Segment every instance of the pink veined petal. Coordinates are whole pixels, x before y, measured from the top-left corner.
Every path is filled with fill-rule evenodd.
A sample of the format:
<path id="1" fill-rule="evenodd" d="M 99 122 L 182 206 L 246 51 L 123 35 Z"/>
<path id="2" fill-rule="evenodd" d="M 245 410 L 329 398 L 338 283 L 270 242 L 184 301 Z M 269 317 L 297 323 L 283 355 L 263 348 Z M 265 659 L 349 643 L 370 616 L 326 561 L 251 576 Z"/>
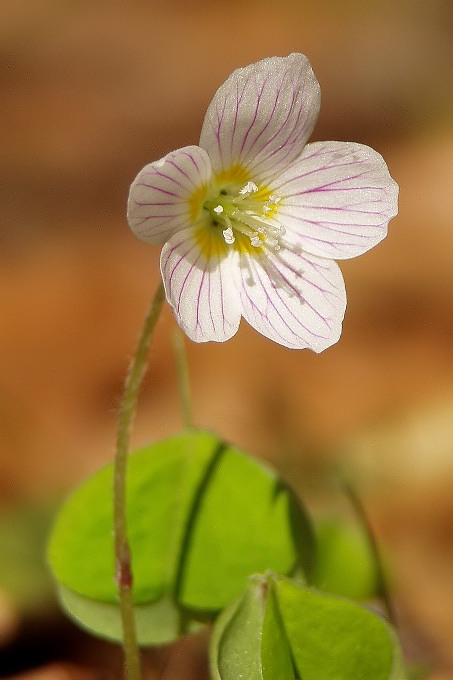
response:
<path id="1" fill-rule="evenodd" d="M 278 221 L 286 230 L 287 241 L 300 246 L 303 250 L 322 257 L 340 259 L 351 258 L 363 253 L 378 243 L 386 236 L 389 220 L 397 214 L 398 186 L 391 177 L 386 164 L 381 155 L 369 147 L 357 143 L 335 142 L 318 142 L 307 145 L 301 157 L 270 184 L 271 190 L 281 197 L 278 213 Z"/>
<path id="2" fill-rule="evenodd" d="M 167 300 L 172 307 L 178 323 L 189 338 L 196 342 L 216 341 L 221 342 L 229 339 L 237 332 L 240 321 L 240 308 L 239 297 L 233 282 L 231 252 L 227 251 L 226 255 L 218 252 L 214 245 L 208 258 L 202 253 L 194 236 L 193 229 L 189 228 L 174 234 L 164 246 L 161 255 L 161 271 Z"/>
<path id="3" fill-rule="evenodd" d="M 224 170 L 237 163 L 243 164 L 250 172 L 252 178 L 265 182 L 267 178 L 285 167 L 299 156 L 316 123 L 320 105 L 320 88 L 308 59 L 303 54 L 292 54 L 286 57 L 271 57 L 234 71 L 216 93 L 206 113 L 199 144 L 208 152 L 215 173 Z"/>
<path id="4" fill-rule="evenodd" d="M 265 336 L 276 342 L 289 348 L 300 349 L 308 348 L 319 353 L 339 340 L 346 304 L 346 296 L 343 278 L 336 261 L 319 258 L 305 253 L 283 249 L 277 253 L 264 254 L 258 258 L 245 253 L 241 255 L 241 265 L 239 269 L 239 281 L 242 314 L 249 324 Z"/>
<path id="5" fill-rule="evenodd" d="M 141 170 L 131 185 L 128 201 L 127 216 L 130 228 L 136 236 L 150 243 L 161 243 L 167 240 L 173 233 L 188 226 L 194 219 L 190 212 L 189 200 L 196 190 L 208 182 L 211 176 L 211 164 L 206 152 L 198 146 L 188 146 L 169 153 L 165 157 L 146 166 Z"/>

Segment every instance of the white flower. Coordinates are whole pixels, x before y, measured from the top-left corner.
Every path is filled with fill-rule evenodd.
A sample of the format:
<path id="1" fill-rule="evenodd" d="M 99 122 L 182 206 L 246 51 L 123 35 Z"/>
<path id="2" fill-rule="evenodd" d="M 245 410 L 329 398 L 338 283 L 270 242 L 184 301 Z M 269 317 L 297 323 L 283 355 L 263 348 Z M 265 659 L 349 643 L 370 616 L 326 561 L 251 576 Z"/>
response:
<path id="1" fill-rule="evenodd" d="M 167 298 L 183 331 L 194 341 L 225 341 L 236 333 L 242 316 L 259 332 L 283 346 L 321 351 L 339 340 L 346 303 L 344 280 L 335 259 L 352 258 L 368 250 L 385 237 L 389 220 L 396 215 L 398 189 L 380 155 L 367 146 L 347 142 L 323 142 L 306 144 L 319 114 L 320 88 L 307 58 L 299 53 L 286 57 L 271 57 L 233 72 L 216 93 L 206 113 L 199 146 L 190 146 L 171 152 L 162 159 L 146 166 L 132 183 L 128 205 L 128 222 L 134 234 L 151 243 L 164 243 L 161 255 L 161 270 Z"/>

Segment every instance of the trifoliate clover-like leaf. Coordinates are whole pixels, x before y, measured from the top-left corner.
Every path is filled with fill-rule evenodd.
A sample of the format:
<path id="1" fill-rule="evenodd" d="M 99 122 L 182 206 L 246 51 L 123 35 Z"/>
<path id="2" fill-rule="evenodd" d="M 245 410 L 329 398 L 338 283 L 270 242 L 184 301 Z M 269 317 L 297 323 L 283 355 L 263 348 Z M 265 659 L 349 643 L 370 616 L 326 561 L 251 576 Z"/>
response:
<path id="1" fill-rule="evenodd" d="M 129 537 L 133 559 L 134 595 L 139 621 L 139 639 L 142 644 L 159 644 L 176 638 L 186 629 L 180 621 L 209 620 L 242 592 L 251 573 L 268 569 L 288 574 L 297 567 L 307 571 L 313 562 L 314 542 L 310 521 L 295 497 L 270 469 L 208 432 L 192 431 L 152 445 L 130 455 L 127 482 L 127 512 Z M 74 492 L 60 511 L 51 536 L 48 553 L 51 566 L 60 588 L 62 603 L 78 622 L 100 635 L 113 639 L 121 639 L 121 627 L 114 575 L 112 498 L 113 468 L 112 463 L 98 472 Z M 159 611 L 163 622 L 159 624 Z"/>
<path id="2" fill-rule="evenodd" d="M 253 577 L 243 596 L 222 613 L 215 624 L 210 653 L 211 672 L 214 680 L 236 680 L 240 677 L 246 680 L 292 680 L 298 678 L 307 680 L 405 680 L 401 653 L 396 635 L 390 625 L 376 614 L 350 601 L 306 587 L 280 576 L 266 574 Z"/>

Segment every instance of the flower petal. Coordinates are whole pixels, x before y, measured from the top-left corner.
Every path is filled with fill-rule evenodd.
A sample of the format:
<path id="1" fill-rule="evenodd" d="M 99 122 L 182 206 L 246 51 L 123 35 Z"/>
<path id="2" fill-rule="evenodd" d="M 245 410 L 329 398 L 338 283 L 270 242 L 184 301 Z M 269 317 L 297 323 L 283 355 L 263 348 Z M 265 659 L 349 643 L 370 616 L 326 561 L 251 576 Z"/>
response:
<path id="1" fill-rule="evenodd" d="M 216 93 L 206 113 L 199 144 L 208 152 L 214 171 L 219 172 L 237 164 L 242 164 L 250 173 L 251 178 L 263 182 L 293 161 L 301 152 L 312 131 L 318 116 L 320 104 L 320 94 L 319 85 L 307 58 L 301 54 L 292 54 L 287 57 L 271 57 L 233 72 Z"/>
<path id="2" fill-rule="evenodd" d="M 243 315 L 250 325 L 265 336 L 286 347 L 298 349 L 309 348 L 316 352 L 320 352 L 338 341 L 346 305 L 346 296 L 343 278 L 336 262 L 320 258 L 297 251 L 283 249 L 275 253 L 263 254 L 259 259 L 245 253 L 241 254 L 240 281 L 237 285 L 240 290 Z"/>
<path id="3" fill-rule="evenodd" d="M 360 144 L 340 142 L 320 142 L 307 145 L 301 157 L 276 180 L 271 185 L 271 189 L 281 197 L 278 213 L 278 222 L 285 227 L 288 241 L 298 244 L 304 250 L 319 256 L 338 259 L 350 258 L 361 254 L 380 242 L 386 235 L 389 220 L 397 214 L 398 186 L 391 177 L 382 156 L 369 147 Z"/>
<path id="4" fill-rule="evenodd" d="M 232 337 L 238 330 L 240 319 L 240 308 L 239 297 L 233 280 L 231 251 L 217 246 L 216 241 L 212 239 L 209 246 L 205 241 L 202 253 L 193 230 L 189 228 L 177 233 L 164 245 L 161 255 L 161 269 L 167 300 L 172 307 L 178 323 L 187 335 L 195 342 L 215 341 L 222 342 Z"/>
<path id="5" fill-rule="evenodd" d="M 211 166 L 209 158 L 204 150 L 196 146 L 188 146 L 169 153 L 163 158 L 144 167 L 137 176 L 131 186 L 129 195 L 127 216 L 130 228 L 139 238 L 151 243 L 161 243 L 168 239 L 173 233 L 188 226 L 197 220 L 193 204 L 191 207 L 191 198 L 196 196 L 196 191 L 201 191 L 211 177 Z"/>

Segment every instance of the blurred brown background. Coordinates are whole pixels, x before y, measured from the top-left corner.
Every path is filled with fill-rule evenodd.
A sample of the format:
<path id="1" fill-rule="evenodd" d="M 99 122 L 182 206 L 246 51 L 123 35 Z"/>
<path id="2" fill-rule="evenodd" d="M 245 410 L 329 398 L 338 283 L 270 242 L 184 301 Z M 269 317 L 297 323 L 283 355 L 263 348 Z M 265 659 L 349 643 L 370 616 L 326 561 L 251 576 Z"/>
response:
<path id="1" fill-rule="evenodd" d="M 238 335 L 225 345 L 188 346 L 196 423 L 215 429 L 250 452 L 275 464 L 289 480 L 315 497 L 314 489 L 328 489 L 330 471 L 339 461 L 353 473 L 379 537 L 393 562 L 395 596 L 409 653 L 434 665 L 436 680 L 453 678 L 453 210 L 453 6 L 449 0 L 354 1 L 232 0 L 226 3 L 189 0 L 150 1 L 4 0 L 0 6 L 0 202 L 2 206 L 0 288 L 0 508 L 37 507 L 56 498 L 112 456 L 116 414 L 127 364 L 158 276 L 159 249 L 135 240 L 125 222 L 125 203 L 130 182 L 143 165 L 182 145 L 197 143 L 204 113 L 213 93 L 233 69 L 266 56 L 301 51 L 309 57 L 321 85 L 323 104 L 313 139 L 351 140 L 371 145 L 383 154 L 400 188 L 400 211 L 385 242 L 364 256 L 342 264 L 349 296 L 343 336 L 338 345 L 318 356 L 277 347 L 242 324 Z M 168 337 L 174 322 L 167 308 L 157 331 L 134 433 L 135 445 L 170 434 L 180 427 L 175 369 Z M 22 607 L 15 595 L 4 590 L 0 597 L 0 650 L 21 634 Z M 84 676 L 79 666 L 47 664 L 51 655 L 36 662 L 43 669 L 25 677 L 60 679 Z M 56 660 L 66 656 L 54 649 Z"/>

